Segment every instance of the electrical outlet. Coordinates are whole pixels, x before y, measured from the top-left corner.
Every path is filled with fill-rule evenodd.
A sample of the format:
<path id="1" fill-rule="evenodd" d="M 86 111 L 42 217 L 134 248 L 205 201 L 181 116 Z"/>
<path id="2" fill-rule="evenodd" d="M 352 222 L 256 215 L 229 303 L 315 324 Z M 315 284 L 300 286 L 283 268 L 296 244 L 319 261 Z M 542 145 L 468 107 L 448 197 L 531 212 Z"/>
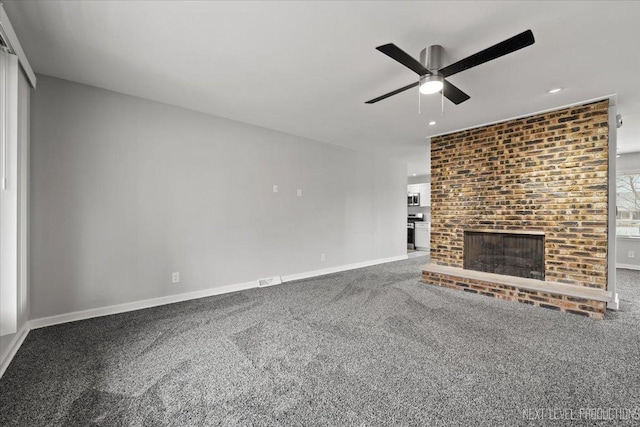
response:
<path id="1" fill-rule="evenodd" d="M 320 259 L 321 259 L 321 263 L 322 262 L 326 261 L 326 255 L 323 253 L 322 252 Z"/>
<path id="2" fill-rule="evenodd" d="M 278 193 L 278 185 L 273 185 L 273 193 Z"/>
<path id="3" fill-rule="evenodd" d="M 172 283 L 179 283 L 180 281 L 180 273 L 178 272 L 173 272 L 172 275 Z"/>
<path id="4" fill-rule="evenodd" d="M 634 251 L 628 251 L 628 258 L 634 258 L 635 254 Z"/>
<path id="5" fill-rule="evenodd" d="M 297 197 L 302 197 L 302 189 L 297 189 Z"/>

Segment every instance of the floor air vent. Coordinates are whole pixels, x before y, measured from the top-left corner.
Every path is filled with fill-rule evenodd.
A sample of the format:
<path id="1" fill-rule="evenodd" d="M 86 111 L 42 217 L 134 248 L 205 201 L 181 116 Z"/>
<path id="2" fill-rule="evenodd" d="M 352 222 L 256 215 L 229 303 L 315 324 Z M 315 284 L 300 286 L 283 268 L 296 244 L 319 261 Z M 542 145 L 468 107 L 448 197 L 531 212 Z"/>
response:
<path id="1" fill-rule="evenodd" d="M 258 285 L 259 287 L 263 287 L 281 284 L 282 282 L 281 277 L 279 276 L 275 276 L 273 277 L 261 279 L 258 280 Z"/>

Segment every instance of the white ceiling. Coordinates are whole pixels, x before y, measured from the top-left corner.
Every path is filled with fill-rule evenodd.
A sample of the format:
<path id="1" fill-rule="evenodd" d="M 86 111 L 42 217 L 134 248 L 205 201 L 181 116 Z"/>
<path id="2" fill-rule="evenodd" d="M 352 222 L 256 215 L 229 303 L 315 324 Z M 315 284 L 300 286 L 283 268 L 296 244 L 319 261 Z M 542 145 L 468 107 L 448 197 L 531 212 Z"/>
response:
<path id="1" fill-rule="evenodd" d="M 428 137 L 434 135 L 614 94 L 625 124 L 618 134 L 620 153 L 640 151 L 640 47 L 640 2 L 589 1 L 410 2 L 322 2 L 52 1 L 5 1 L 5 7 L 27 55 L 36 72 L 204 112 L 329 143 L 398 158 L 409 164 L 408 174 L 428 172 Z M 416 57 L 421 49 L 435 43 L 446 48 L 445 66 L 518 33 L 532 29 L 537 42 L 532 46 L 453 76 L 448 79 L 472 97 L 457 107 L 445 99 L 445 115 L 440 115 L 440 96 L 423 96 L 419 115 L 417 88 L 369 106 L 364 101 L 415 81 L 417 75 L 374 49 L 390 41 Z M 548 89 L 560 86 L 566 90 L 552 96 Z M 436 126 L 427 126 L 430 120 L 437 120 Z"/>

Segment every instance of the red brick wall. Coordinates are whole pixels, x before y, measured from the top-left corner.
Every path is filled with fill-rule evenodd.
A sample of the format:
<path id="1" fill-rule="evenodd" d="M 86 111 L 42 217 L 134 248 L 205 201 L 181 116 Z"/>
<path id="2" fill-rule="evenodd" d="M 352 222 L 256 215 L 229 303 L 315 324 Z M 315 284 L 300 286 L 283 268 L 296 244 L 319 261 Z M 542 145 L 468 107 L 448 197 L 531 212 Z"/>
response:
<path id="1" fill-rule="evenodd" d="M 536 230 L 545 232 L 545 280 L 605 289 L 607 282 L 608 121 L 608 100 L 597 102 L 431 138 L 431 263 L 463 268 L 463 230 Z"/>

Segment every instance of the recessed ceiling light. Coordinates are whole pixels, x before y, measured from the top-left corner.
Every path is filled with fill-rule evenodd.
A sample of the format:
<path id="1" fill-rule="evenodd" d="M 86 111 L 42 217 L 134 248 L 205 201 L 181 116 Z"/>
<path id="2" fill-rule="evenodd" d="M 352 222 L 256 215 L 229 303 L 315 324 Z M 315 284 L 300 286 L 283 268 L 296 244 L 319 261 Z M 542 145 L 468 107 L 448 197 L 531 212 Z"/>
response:
<path id="1" fill-rule="evenodd" d="M 563 88 L 553 88 L 548 91 L 548 93 L 553 94 L 557 93 L 563 90 Z"/>
<path id="2" fill-rule="evenodd" d="M 616 157 L 619 158 L 622 156 L 619 154 L 618 153 Z"/>
<path id="3" fill-rule="evenodd" d="M 416 176 L 416 173 L 413 173 L 413 176 Z"/>
<path id="4" fill-rule="evenodd" d="M 437 123 L 434 121 L 430 121 L 429 124 L 431 126 L 433 126 Z"/>

